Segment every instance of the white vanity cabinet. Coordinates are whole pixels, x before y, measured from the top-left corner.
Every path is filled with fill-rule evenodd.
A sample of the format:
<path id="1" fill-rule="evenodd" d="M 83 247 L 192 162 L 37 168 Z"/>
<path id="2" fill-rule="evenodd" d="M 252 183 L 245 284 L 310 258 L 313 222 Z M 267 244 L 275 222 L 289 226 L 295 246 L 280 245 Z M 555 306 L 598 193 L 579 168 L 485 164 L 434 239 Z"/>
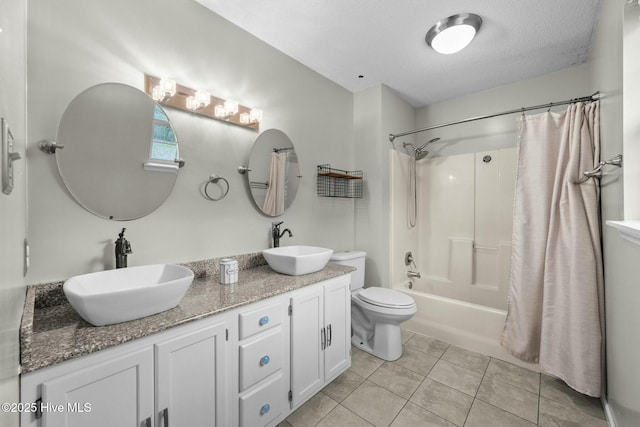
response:
<path id="1" fill-rule="evenodd" d="M 21 375 L 21 403 L 42 401 L 43 411 L 39 414 L 22 412 L 21 427 L 132 427 L 239 426 L 243 427 L 276 426 L 296 408 L 350 366 L 350 275 L 346 274 L 253 303 L 244 305 L 209 317 L 28 373 Z"/>
<path id="2" fill-rule="evenodd" d="M 65 427 L 111 427 L 115 426 L 154 427 L 198 425 L 203 426 L 228 426 L 230 414 L 226 400 L 231 392 L 227 376 L 229 364 L 226 317 L 216 317 L 212 320 L 194 323 L 23 375 L 21 379 L 21 402 L 36 402 L 41 399 L 42 413 L 22 412 L 20 426 Z"/>
<path id="3" fill-rule="evenodd" d="M 229 413 L 227 407 L 228 389 L 226 375 L 230 364 L 227 357 L 226 322 L 221 321 L 202 329 L 164 341 L 155 345 L 155 392 L 156 426 L 227 426 Z"/>
<path id="4" fill-rule="evenodd" d="M 111 360 L 83 368 L 62 376 L 43 380 L 41 384 L 42 408 L 41 425 L 48 427 L 74 426 L 111 427 L 116 425 L 127 426 L 137 426 L 148 419 L 150 423 L 153 412 L 153 352 L 151 348 L 146 348 L 116 357 Z M 22 426 L 32 425 L 25 422 L 23 416 Z M 38 425 L 34 415 L 33 425 Z M 28 416 L 33 414 L 23 414 Z"/>
<path id="5" fill-rule="evenodd" d="M 350 366 L 351 361 L 350 342 L 351 334 L 350 311 L 350 274 L 331 279 L 309 289 L 300 291 L 291 297 L 291 384 L 292 408 L 295 408 L 312 396 L 325 385 Z"/>

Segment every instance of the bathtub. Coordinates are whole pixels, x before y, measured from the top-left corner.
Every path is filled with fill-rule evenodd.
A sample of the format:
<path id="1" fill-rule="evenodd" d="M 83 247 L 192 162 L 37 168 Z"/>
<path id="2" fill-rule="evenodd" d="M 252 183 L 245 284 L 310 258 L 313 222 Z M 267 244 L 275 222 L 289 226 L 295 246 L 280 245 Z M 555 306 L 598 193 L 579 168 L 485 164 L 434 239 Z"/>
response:
<path id="1" fill-rule="evenodd" d="M 540 372 L 538 365 L 525 362 L 513 356 L 500 346 L 500 338 L 506 317 L 506 311 L 431 294 L 419 290 L 419 281 L 413 281 L 413 289 L 409 289 L 409 280 L 395 285 L 394 289 L 400 290 L 413 298 L 417 306 L 417 312 L 413 318 L 402 324 L 403 329 L 435 338 L 456 346 L 477 352 L 536 371 Z"/>

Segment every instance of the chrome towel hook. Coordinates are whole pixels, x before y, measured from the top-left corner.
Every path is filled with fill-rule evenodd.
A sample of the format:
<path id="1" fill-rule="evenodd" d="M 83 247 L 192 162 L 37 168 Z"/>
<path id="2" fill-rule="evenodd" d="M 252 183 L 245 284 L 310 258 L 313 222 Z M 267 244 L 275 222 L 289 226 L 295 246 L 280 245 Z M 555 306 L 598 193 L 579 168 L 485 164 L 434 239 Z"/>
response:
<path id="1" fill-rule="evenodd" d="M 2 160 L 0 168 L 2 171 L 2 190 L 4 194 L 8 195 L 12 192 L 14 184 L 13 173 L 13 162 L 17 160 L 21 159 L 21 155 L 17 152 L 14 151 L 14 139 L 6 120 L 2 117 L 0 120 L 0 141 L 1 139 L 0 157 Z"/>

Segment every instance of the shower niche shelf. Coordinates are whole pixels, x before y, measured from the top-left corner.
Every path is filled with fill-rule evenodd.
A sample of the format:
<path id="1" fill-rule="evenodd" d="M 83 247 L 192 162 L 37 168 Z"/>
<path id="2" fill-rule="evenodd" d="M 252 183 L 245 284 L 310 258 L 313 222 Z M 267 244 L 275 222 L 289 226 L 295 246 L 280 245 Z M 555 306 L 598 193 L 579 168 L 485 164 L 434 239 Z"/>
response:
<path id="1" fill-rule="evenodd" d="M 332 168 L 330 164 L 317 165 L 317 192 L 318 196 L 323 197 L 356 198 L 363 198 L 362 190 L 363 178 L 363 171 L 349 171 Z"/>

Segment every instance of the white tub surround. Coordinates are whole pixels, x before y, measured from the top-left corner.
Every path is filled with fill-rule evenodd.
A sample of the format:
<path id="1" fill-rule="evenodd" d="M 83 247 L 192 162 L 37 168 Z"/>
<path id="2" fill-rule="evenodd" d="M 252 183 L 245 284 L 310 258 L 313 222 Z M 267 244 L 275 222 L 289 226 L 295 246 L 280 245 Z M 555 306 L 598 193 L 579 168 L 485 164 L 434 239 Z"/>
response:
<path id="1" fill-rule="evenodd" d="M 494 357 L 535 371 L 541 371 L 537 365 L 521 361 L 502 348 L 499 341 L 506 317 L 506 311 L 428 293 L 421 290 L 423 286 L 420 280 L 412 280 L 412 289 L 408 289 L 409 281 L 398 284 L 394 288 L 403 291 L 414 299 L 417 307 L 417 312 L 415 316 L 403 324 L 403 328 L 447 342 L 453 345 Z"/>

